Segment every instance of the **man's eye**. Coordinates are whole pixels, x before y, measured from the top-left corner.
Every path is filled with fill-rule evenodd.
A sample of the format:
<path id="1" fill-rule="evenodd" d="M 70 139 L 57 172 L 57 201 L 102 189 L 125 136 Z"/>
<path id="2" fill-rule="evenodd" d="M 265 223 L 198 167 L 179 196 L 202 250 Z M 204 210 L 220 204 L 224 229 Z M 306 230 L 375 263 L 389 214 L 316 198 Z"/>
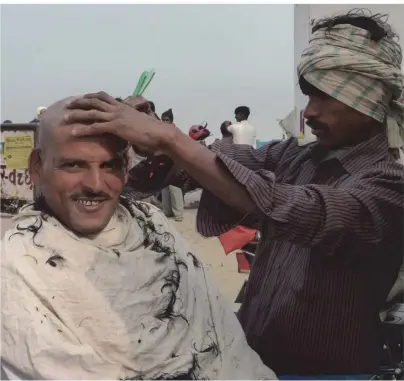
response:
<path id="1" fill-rule="evenodd" d="M 62 168 L 67 169 L 77 169 L 81 168 L 80 164 L 79 163 L 75 163 L 74 162 L 70 163 L 64 163 L 62 166 Z"/>

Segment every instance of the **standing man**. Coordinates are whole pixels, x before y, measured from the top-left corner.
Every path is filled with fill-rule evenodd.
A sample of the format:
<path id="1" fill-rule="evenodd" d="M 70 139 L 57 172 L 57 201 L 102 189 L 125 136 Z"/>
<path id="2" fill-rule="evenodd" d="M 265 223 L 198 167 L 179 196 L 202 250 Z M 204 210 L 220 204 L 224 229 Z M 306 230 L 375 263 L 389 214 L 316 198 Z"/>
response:
<path id="1" fill-rule="evenodd" d="M 256 150 L 247 145 L 225 144 L 216 153 L 202 146 L 175 128 L 168 128 L 156 119 L 117 103 L 105 93 L 89 95 L 69 106 L 78 109 L 69 116 L 70 123 L 88 122 L 96 117 L 97 123 L 76 128 L 76 135 L 113 133 L 150 153 L 163 152 L 181 171 L 170 179 L 153 177 L 150 182 L 140 181 L 141 171 L 133 170 L 131 185 L 139 190 L 192 181 L 205 189 L 199 207 L 197 221 L 198 231 L 205 236 L 217 236 L 239 224 L 259 226 L 262 236 L 239 317 L 249 343 L 260 355 L 265 364 L 273 368 L 277 374 L 286 379 L 305 377 L 311 379 L 368 379 L 379 370 L 382 346 L 382 332 L 379 314 L 397 277 L 403 257 L 404 173 L 403 158 L 404 134 L 403 105 L 397 101 L 403 92 L 404 78 L 401 68 L 402 58 L 401 49 L 384 15 L 367 16 L 359 11 L 318 21 L 313 27 L 311 40 L 298 68 L 299 85 L 309 100 L 303 115 L 318 141 L 302 148 L 294 137 L 284 142 L 272 142 Z M 94 109 L 87 112 L 90 104 Z"/>
<path id="2" fill-rule="evenodd" d="M 230 125 L 231 127 L 231 122 L 229 121 L 224 121 L 221 125 L 220 130 L 222 135 L 222 139 L 233 138 L 232 134 L 229 130 Z"/>
<path id="3" fill-rule="evenodd" d="M 229 121 L 225 121 L 221 124 L 220 129 L 220 131 L 222 135 L 222 137 L 221 139 L 217 138 L 215 140 L 210 146 L 207 147 L 211 148 L 221 144 L 223 140 L 224 141 L 233 142 L 233 137 L 231 133 L 230 133 L 228 129 L 231 125 L 232 123 Z"/>
<path id="4" fill-rule="evenodd" d="M 36 116 L 37 117 L 30 122 L 31 123 L 39 123 L 41 118 L 42 118 L 43 114 L 45 113 L 47 108 L 43 106 L 41 106 L 37 108 Z"/>
<path id="5" fill-rule="evenodd" d="M 170 124 L 174 126 L 175 126 L 174 120 L 174 116 L 171 107 L 170 109 L 162 113 L 161 120 L 165 123 Z M 153 112 L 154 112 L 152 108 L 151 106 L 152 113 Z"/>
<path id="6" fill-rule="evenodd" d="M 170 185 L 162 189 L 162 198 L 163 210 L 164 214 L 168 217 L 174 217 L 175 221 L 180 222 L 183 220 L 184 202 L 184 195 L 181 188 Z M 161 117 L 162 122 L 169 124 L 175 127 L 174 120 L 174 116 L 171 108 L 164 112 Z M 151 107 L 151 112 L 154 113 L 152 106 Z"/>
<path id="7" fill-rule="evenodd" d="M 236 108 L 234 112 L 237 123 L 232 125 L 227 128 L 233 136 L 233 142 L 236 144 L 245 144 L 250 145 L 255 148 L 256 146 L 256 131 L 255 127 L 251 125 L 248 121 L 250 113 L 250 109 L 245 106 L 241 106 Z"/>

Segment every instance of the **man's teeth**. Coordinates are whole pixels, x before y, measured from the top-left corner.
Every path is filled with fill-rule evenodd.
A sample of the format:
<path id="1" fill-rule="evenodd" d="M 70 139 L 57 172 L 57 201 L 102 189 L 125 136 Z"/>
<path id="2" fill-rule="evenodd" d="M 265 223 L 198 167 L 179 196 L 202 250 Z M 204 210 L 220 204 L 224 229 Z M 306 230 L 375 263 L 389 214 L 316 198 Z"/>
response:
<path id="1" fill-rule="evenodd" d="M 79 203 L 83 204 L 87 206 L 95 206 L 97 205 L 102 201 L 98 200 L 86 200 L 78 199 L 80 200 L 75 200 Z"/>

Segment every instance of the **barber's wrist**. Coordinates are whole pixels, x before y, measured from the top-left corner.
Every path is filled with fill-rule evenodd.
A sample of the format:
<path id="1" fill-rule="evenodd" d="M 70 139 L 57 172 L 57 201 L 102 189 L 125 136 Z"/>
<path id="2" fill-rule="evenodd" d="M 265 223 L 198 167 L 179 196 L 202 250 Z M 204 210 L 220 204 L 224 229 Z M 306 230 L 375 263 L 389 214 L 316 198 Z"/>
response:
<path id="1" fill-rule="evenodd" d="M 165 131 L 161 135 L 159 138 L 159 151 L 161 151 L 164 155 L 171 156 L 171 154 L 175 151 L 175 147 L 179 139 L 184 135 L 177 127 L 173 126 L 167 126 Z"/>

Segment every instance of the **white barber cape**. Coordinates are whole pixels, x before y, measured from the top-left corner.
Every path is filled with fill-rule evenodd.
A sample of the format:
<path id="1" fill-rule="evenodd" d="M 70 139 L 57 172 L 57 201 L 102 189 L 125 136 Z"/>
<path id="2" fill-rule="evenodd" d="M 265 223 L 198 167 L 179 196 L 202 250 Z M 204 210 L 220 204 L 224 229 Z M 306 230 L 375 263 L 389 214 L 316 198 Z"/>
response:
<path id="1" fill-rule="evenodd" d="M 16 219 L 17 226 L 6 233 L 2 243 L 1 279 L 2 307 L 1 315 L 2 333 L 1 344 L 2 370 L 8 378 L 33 379 L 172 379 L 179 377 L 197 379 L 276 379 L 274 373 L 263 364 L 259 357 L 248 345 L 241 327 L 230 305 L 220 294 L 215 284 L 206 273 L 202 264 L 191 252 L 186 243 L 157 208 L 143 203 L 134 203 L 131 212 L 121 205 L 103 232 L 90 239 L 78 237 L 66 229 L 55 219 L 35 210 L 30 206 L 24 207 Z"/>
<path id="2" fill-rule="evenodd" d="M 228 127 L 228 131 L 232 133 L 233 137 L 233 144 L 242 144 L 249 145 L 256 148 L 256 131 L 255 127 L 250 124 L 247 120 L 246 120 L 233 124 Z"/>

